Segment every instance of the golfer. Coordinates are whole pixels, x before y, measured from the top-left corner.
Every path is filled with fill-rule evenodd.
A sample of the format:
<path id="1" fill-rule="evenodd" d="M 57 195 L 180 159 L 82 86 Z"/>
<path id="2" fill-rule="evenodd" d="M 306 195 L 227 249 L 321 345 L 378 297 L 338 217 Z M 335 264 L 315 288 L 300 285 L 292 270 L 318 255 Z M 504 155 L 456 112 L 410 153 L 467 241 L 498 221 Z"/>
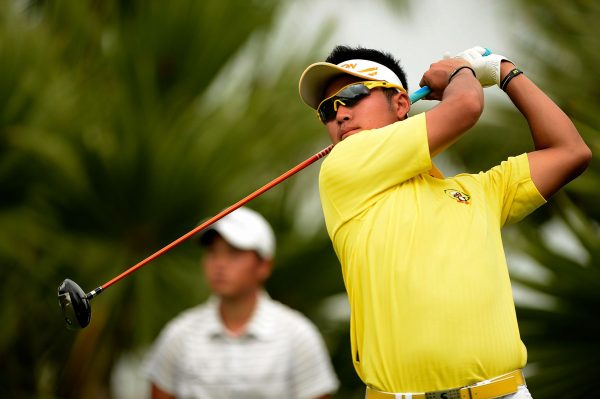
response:
<path id="1" fill-rule="evenodd" d="M 325 61 L 306 68 L 299 82 L 301 99 L 316 111 L 335 147 L 321 165 L 319 187 L 326 227 L 341 265 L 351 309 L 351 350 L 356 371 L 367 387 L 366 398 L 530 398 L 521 371 L 528 357 L 519 333 L 500 229 L 525 217 L 586 168 L 592 154 L 567 116 L 514 64 L 501 55 L 486 55 L 482 47 L 474 47 L 452 58 L 433 63 L 419 83 L 432 89 L 427 98 L 440 102 L 427 112 L 412 116 L 404 71 L 391 55 L 372 49 L 336 47 Z M 535 149 L 531 152 L 511 157 L 487 171 L 444 178 L 430 159 L 453 144 L 478 121 L 484 106 L 482 86 L 500 85 L 529 124 Z"/>
<path id="2" fill-rule="evenodd" d="M 323 341 L 315 326 L 303 315 L 271 299 L 263 288 L 263 284 L 270 274 L 275 250 L 275 240 L 271 227 L 261 215 L 251 209 L 241 207 L 217 222 L 201 235 L 200 242 L 207 249 L 202 261 L 206 278 L 214 295 L 205 303 L 184 312 L 168 324 L 161 333 L 147 363 L 146 372 L 152 382 L 152 398 L 172 398 L 176 397 L 214 399 L 242 398 L 247 399 L 290 398 L 294 399 L 326 398 L 337 390 L 338 382 L 331 365 L 329 356 Z"/>

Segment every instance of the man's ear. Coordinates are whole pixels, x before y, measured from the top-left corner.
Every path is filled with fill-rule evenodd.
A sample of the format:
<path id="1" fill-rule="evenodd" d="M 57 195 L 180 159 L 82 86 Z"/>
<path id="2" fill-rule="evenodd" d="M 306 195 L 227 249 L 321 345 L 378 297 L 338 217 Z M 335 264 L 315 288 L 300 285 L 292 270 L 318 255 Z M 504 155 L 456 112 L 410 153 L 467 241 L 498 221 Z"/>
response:
<path id="1" fill-rule="evenodd" d="M 270 276 L 272 271 L 273 264 L 273 260 L 271 259 L 267 260 L 265 259 L 261 259 L 259 266 L 258 272 L 260 277 L 261 282 L 263 282 L 267 280 Z"/>
<path id="2" fill-rule="evenodd" d="M 410 110 L 411 105 L 409 95 L 405 92 L 399 92 L 398 95 L 394 96 L 394 110 L 398 116 L 398 120 L 403 120 L 407 118 Z"/>

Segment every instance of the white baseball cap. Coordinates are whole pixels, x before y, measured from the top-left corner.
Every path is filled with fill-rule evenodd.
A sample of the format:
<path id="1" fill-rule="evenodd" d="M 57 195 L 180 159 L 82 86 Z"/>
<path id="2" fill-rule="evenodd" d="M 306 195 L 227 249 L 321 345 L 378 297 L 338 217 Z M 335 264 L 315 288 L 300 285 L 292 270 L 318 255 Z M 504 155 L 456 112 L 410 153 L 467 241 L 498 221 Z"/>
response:
<path id="1" fill-rule="evenodd" d="M 347 74 L 361 78 L 365 80 L 382 81 L 386 81 L 392 84 L 401 90 L 406 91 L 401 82 L 400 78 L 389 68 L 379 63 L 373 61 L 362 59 L 350 59 L 342 62 L 336 65 L 328 62 L 319 62 L 308 66 L 301 76 L 299 83 L 299 89 L 300 95 L 304 102 L 316 110 L 322 99 L 325 87 L 331 80 L 334 76 Z"/>
<path id="2" fill-rule="evenodd" d="M 264 217 L 257 212 L 246 207 L 241 207 L 216 222 L 203 232 L 200 238 L 200 243 L 204 245 L 208 244 L 212 238 L 215 231 L 227 242 L 234 247 L 243 250 L 254 250 L 264 259 L 268 260 L 273 258 L 275 251 L 275 239 L 273 231 L 271 227 Z"/>

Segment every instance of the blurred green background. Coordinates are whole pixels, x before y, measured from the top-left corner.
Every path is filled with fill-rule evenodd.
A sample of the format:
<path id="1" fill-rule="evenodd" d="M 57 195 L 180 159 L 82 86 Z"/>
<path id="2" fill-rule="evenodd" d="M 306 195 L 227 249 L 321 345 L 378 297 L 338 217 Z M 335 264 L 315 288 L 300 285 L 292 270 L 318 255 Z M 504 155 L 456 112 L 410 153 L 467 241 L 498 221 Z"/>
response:
<path id="1" fill-rule="evenodd" d="M 329 144 L 315 117 L 297 96 L 297 81 L 305 66 L 324 57 L 337 20 L 327 18 L 303 31 L 286 31 L 278 24 L 291 2 L 271 0 L 174 1 L 140 0 L 116 1 L 0 0 L 0 398 L 130 398 L 140 394 L 139 361 L 164 324 L 180 311 L 201 302 L 208 295 L 199 266 L 200 248 L 187 242 L 115 286 L 94 301 L 91 326 L 79 332 L 66 331 L 55 292 L 63 278 L 74 279 L 88 292 L 193 228 L 199 220 L 215 214 Z M 600 355 L 600 163 L 596 157 L 587 171 L 524 222 L 505 231 L 522 337 L 529 350 L 528 383 L 536 399 L 594 397 L 597 359 Z M 306 313 L 322 330 L 342 385 L 335 398 L 362 398 L 365 390 L 352 369 L 349 352 L 347 306 L 339 267 L 327 237 L 319 207 L 316 164 L 251 203 L 273 223 L 278 239 L 277 266 L 267 288 L 274 298 Z M 517 38 L 515 57 L 531 68 L 526 72 L 559 103 L 573 119 L 595 154 L 600 153 L 600 27 L 600 3 L 592 0 L 557 1 L 510 0 L 505 7 L 518 12 L 529 33 Z M 525 123 L 507 101 L 489 101 L 482 121 L 441 160 L 459 170 L 479 171 L 532 147 Z M 372 1 L 370 7 L 389 9 L 398 19 L 418 16 L 418 2 Z M 420 44 L 418 37 L 401 38 L 405 65 Z M 364 30 L 373 24 L 366 9 Z M 523 28 L 506 25 L 507 31 Z"/>

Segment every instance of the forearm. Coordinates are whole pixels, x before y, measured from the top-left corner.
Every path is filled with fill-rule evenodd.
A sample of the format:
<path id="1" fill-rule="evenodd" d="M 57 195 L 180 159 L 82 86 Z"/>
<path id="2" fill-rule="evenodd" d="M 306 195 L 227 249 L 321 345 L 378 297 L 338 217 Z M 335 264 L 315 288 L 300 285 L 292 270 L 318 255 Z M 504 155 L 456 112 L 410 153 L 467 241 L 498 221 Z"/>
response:
<path id="1" fill-rule="evenodd" d="M 427 114 L 428 120 L 428 135 L 430 151 L 431 155 L 434 156 L 442 151 L 459 139 L 461 135 L 473 126 L 478 120 L 483 110 L 484 103 L 484 99 L 482 87 L 469 69 L 462 69 L 459 73 L 454 76 L 443 92 L 440 103 Z"/>
<path id="2" fill-rule="evenodd" d="M 471 127 L 477 122 L 483 111 L 484 101 L 483 89 L 473 74 L 470 69 L 462 69 L 451 81 L 445 89 L 439 106 L 446 107 L 454 124 L 458 130 L 465 131 Z"/>
<path id="3" fill-rule="evenodd" d="M 547 199 L 563 186 L 584 171 L 591 158 L 590 150 L 583 140 L 570 118 L 544 93 L 523 73 L 513 78 L 505 88 L 510 99 L 527 120 L 534 144 L 535 150 L 529 154 L 529 159 L 532 179 L 540 192 Z M 501 77 L 503 78 L 515 67 L 511 62 L 503 62 L 501 66 Z"/>
<path id="4" fill-rule="evenodd" d="M 523 73 L 513 78 L 506 88 L 508 96 L 527 121 L 529 125 L 536 151 L 552 147 L 565 146 L 578 146 L 584 144 L 574 125 L 567 115 Z M 503 62 L 501 66 L 501 75 L 503 79 L 515 66 L 509 62 Z"/>

